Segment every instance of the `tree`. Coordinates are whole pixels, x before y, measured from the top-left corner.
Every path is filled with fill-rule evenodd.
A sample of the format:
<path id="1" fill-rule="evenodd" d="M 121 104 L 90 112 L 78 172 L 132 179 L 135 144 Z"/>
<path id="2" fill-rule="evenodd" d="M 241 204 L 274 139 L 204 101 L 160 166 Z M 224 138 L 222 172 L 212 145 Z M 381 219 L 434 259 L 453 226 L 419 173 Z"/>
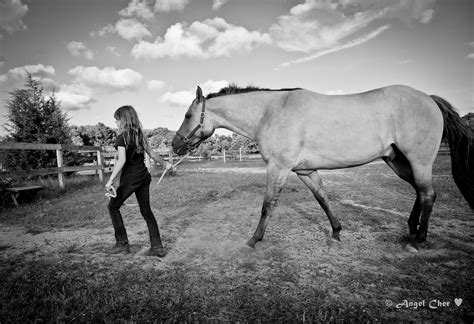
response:
<path id="1" fill-rule="evenodd" d="M 235 133 L 233 133 L 232 136 L 232 140 L 231 149 L 233 150 L 237 150 L 242 149 L 242 153 L 246 154 L 251 153 L 259 153 L 258 145 L 255 141 L 251 139 Z"/>
<path id="2" fill-rule="evenodd" d="M 167 129 L 167 128 L 162 127 L 158 127 L 150 131 L 144 131 L 147 133 L 147 137 L 151 148 L 155 149 L 162 145 L 162 144 L 168 147 L 171 147 L 171 144 L 172 140 L 176 133 Z"/>
<path id="3" fill-rule="evenodd" d="M 70 128 L 71 138 L 74 145 L 99 146 L 113 146 L 116 134 L 114 130 L 102 123 L 98 123 L 97 125 L 77 126 L 71 126 Z"/>
<path id="4" fill-rule="evenodd" d="M 7 137 L 9 141 L 34 143 L 55 144 L 70 144 L 71 142 L 67 115 L 61 109 L 60 104 L 55 97 L 54 93 L 49 97 L 45 96 L 43 89 L 39 81 L 33 79 L 30 73 L 27 73 L 25 89 L 15 89 L 9 93 L 10 97 L 7 103 L 7 117 L 9 121 L 5 127 L 9 134 Z M 10 151 L 5 158 L 5 167 L 9 169 L 20 169 L 24 170 L 53 167 L 56 166 L 56 155 L 55 151 Z"/>

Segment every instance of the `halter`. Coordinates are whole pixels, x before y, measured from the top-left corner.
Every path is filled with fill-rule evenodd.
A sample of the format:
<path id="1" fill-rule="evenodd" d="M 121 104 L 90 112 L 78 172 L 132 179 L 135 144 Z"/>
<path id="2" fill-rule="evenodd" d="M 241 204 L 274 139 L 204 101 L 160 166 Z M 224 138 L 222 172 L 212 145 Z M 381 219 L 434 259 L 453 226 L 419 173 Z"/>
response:
<path id="1" fill-rule="evenodd" d="M 187 145 L 192 136 L 201 128 L 201 140 L 194 145 L 192 146 L 196 146 L 199 144 L 203 141 L 204 134 L 203 133 L 203 126 L 205 115 L 205 98 L 203 98 L 202 105 L 202 109 L 200 119 L 200 123 L 186 136 L 182 135 L 178 131 L 176 135 L 179 136 L 183 143 Z"/>

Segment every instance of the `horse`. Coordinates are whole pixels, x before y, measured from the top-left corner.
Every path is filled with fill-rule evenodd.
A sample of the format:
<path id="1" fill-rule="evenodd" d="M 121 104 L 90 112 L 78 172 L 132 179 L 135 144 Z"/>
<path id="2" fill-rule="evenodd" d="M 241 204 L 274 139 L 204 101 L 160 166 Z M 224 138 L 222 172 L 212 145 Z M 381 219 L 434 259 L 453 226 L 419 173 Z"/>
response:
<path id="1" fill-rule="evenodd" d="M 341 222 L 331 208 L 318 170 L 346 168 L 363 165 L 380 158 L 402 179 L 409 183 L 416 190 L 416 198 L 408 220 L 409 244 L 415 245 L 424 242 L 427 237 L 429 220 L 436 197 L 432 176 L 432 168 L 442 140 L 447 140 L 450 149 L 452 164 L 452 174 L 456 184 L 471 208 L 474 209 L 474 138 L 472 129 L 463 121 L 450 103 L 440 97 L 427 94 L 407 86 L 395 85 L 380 88 L 361 93 L 344 95 L 325 95 L 299 88 L 285 89 L 263 89 L 255 87 L 240 88 L 232 85 L 204 97 L 201 88 L 197 87 L 196 96 L 186 113 L 183 121 L 172 142 L 172 149 L 179 155 L 183 155 L 195 148 L 214 133 L 216 128 L 224 128 L 257 141 L 261 155 L 267 166 L 266 180 L 267 184 L 259 223 L 253 235 L 247 243 L 252 248 L 263 239 L 268 222 L 274 212 L 280 194 L 290 172 L 294 172 L 310 190 L 328 217 L 332 230 L 332 238 L 340 241 Z"/>

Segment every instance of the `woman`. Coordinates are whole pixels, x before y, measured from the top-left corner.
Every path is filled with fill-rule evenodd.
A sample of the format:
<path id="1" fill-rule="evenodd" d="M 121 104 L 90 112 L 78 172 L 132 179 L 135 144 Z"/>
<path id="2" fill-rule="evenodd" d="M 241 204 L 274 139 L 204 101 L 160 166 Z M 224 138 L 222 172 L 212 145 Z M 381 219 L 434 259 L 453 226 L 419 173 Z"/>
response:
<path id="1" fill-rule="evenodd" d="M 151 181 L 151 176 L 144 162 L 146 152 L 157 162 L 161 164 L 167 170 L 171 168 L 171 164 L 165 161 L 157 154 L 150 149 L 137 114 L 135 110 L 132 106 L 122 106 L 116 110 L 114 116 L 118 129 L 118 135 L 116 139 L 115 147 L 118 151 L 118 160 L 115 165 L 114 169 L 106 185 L 106 190 L 111 190 L 115 179 L 119 179 L 120 182 L 116 191 L 117 195 L 111 198 L 108 205 L 109 211 L 115 231 L 116 245 L 106 252 L 110 254 L 130 253 L 128 238 L 121 214 L 119 209 L 128 197 L 133 193 L 135 193 L 139 206 L 141 214 L 146 221 L 148 228 L 151 244 L 151 248 L 145 252 L 145 255 L 162 257 L 166 255 L 166 250 L 163 246 L 156 220 L 150 206 L 149 190 Z"/>

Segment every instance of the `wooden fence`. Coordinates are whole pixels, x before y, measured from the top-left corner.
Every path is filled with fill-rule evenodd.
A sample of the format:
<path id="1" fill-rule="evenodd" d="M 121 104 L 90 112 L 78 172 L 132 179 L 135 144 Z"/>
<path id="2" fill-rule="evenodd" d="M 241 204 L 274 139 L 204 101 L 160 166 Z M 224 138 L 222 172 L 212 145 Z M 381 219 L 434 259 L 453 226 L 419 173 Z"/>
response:
<path id="1" fill-rule="evenodd" d="M 26 170 L 4 171 L 0 169 L 0 177 L 5 178 L 26 177 L 58 174 L 59 188 L 65 189 L 64 173 L 82 171 L 95 171 L 94 173 L 98 174 L 101 182 L 104 180 L 104 173 L 110 171 L 110 167 L 105 165 L 105 158 L 116 157 L 116 152 L 113 147 L 105 146 L 78 146 L 58 144 L 23 143 L 13 142 L 0 142 L 0 150 L 55 150 L 57 158 L 57 167 L 53 168 Z M 63 166 L 63 151 L 71 151 L 92 152 L 96 154 L 96 158 L 93 165 L 73 166 Z M 224 163 L 230 158 L 234 160 L 242 161 L 243 157 L 253 160 L 256 158 L 261 158 L 260 154 L 242 155 L 242 150 L 226 152 L 224 149 L 222 156 L 212 156 L 211 159 L 222 159 Z M 165 160 L 173 161 L 175 155 L 170 152 L 157 152 L 157 153 L 163 156 Z M 449 154 L 449 149 L 445 143 L 442 142 L 439 153 L 440 155 Z M 202 156 L 193 156 L 188 159 L 201 161 Z M 147 154 L 146 159 L 147 166 L 150 166 L 149 158 Z"/>
<path id="2" fill-rule="evenodd" d="M 106 168 L 104 164 L 104 157 L 116 154 L 107 147 L 93 146 L 78 146 L 59 144 L 22 143 L 14 142 L 2 142 L 0 145 L 0 150 L 52 150 L 56 151 L 57 163 L 57 168 L 48 168 L 28 170 L 2 171 L 0 173 L 1 177 L 11 177 L 9 178 L 21 177 L 40 176 L 44 175 L 57 174 L 60 188 L 65 189 L 64 173 L 88 170 L 96 170 L 99 176 L 100 181 L 104 181 L 104 169 Z M 96 160 L 94 165 L 84 166 L 64 166 L 63 161 L 63 151 L 71 151 L 92 152 L 96 153 Z"/>

